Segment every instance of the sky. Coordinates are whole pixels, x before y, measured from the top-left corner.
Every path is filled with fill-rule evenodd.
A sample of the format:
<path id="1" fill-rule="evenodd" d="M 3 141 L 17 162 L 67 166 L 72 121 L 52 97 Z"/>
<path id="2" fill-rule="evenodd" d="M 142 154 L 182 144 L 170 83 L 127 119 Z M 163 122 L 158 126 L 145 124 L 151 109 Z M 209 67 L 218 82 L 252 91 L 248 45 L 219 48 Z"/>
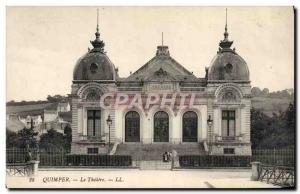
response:
<path id="1" fill-rule="evenodd" d="M 218 43 L 223 37 L 225 22 L 225 7 L 95 7 L 30 7 L 6 7 L 6 101 L 37 100 L 45 100 L 48 95 L 60 94 L 65 95 L 71 92 L 73 69 L 77 60 L 88 51 L 88 47 L 92 48 L 89 40 L 94 40 L 97 20 L 97 8 L 99 8 L 99 16 L 100 36 L 106 44 L 105 49 L 109 58 L 119 70 L 120 77 L 126 77 L 146 63 L 155 55 L 156 47 L 161 44 L 161 33 L 164 32 L 164 44 L 169 46 L 170 54 L 173 58 L 198 77 L 205 77 L 205 67 L 209 66 L 218 49 Z M 269 88 L 271 92 L 288 88 L 294 88 L 294 13 L 292 7 L 228 7 L 228 25 L 229 39 L 234 41 L 233 46 L 238 54 L 247 62 L 250 73 L 251 85 L 263 88 Z"/>

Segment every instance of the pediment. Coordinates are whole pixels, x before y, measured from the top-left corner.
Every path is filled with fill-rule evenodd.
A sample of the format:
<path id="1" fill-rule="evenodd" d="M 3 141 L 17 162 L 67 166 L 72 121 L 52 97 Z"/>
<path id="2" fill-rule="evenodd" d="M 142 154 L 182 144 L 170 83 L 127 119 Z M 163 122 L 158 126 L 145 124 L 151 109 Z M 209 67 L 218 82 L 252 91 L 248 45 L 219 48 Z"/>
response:
<path id="1" fill-rule="evenodd" d="M 156 81 L 160 82 L 167 81 L 176 81 L 176 78 L 166 71 L 161 67 L 159 70 L 155 71 L 152 75 L 150 73 L 149 77 L 145 77 L 144 80 L 145 81 Z"/>
<path id="2" fill-rule="evenodd" d="M 159 57 L 161 56 L 156 56 L 148 62 L 135 72 L 125 79 L 127 81 L 168 81 L 182 81 L 183 77 L 187 77 L 191 78 L 192 77 L 196 79 L 196 77 L 190 72 L 177 62 L 172 58 L 173 57 L 167 56 Z"/>

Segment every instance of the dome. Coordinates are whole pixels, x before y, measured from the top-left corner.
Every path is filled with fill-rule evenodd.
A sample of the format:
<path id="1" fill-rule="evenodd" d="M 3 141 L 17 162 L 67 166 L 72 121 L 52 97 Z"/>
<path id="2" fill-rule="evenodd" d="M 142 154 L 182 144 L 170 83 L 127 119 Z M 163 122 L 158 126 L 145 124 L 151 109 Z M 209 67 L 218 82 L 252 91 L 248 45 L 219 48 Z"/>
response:
<path id="1" fill-rule="evenodd" d="M 232 80 L 249 81 L 249 70 L 247 65 L 244 59 L 235 52 L 235 49 L 230 48 L 233 42 L 233 41 L 228 40 L 227 23 L 225 27 L 224 40 L 220 40 L 219 47 L 220 45 L 219 50 L 217 54 L 212 61 L 209 68 L 208 73 L 208 80 Z"/>
<path id="2" fill-rule="evenodd" d="M 85 55 L 81 58 L 78 61 L 74 69 L 73 76 L 73 80 L 114 80 L 115 78 L 115 70 L 114 66 L 107 56 L 106 54 L 99 52 L 92 52 L 90 51 Z"/>
<path id="3" fill-rule="evenodd" d="M 244 59 L 234 52 L 232 51 L 223 52 L 221 51 L 215 56 L 211 63 L 208 73 L 208 80 L 242 80 L 249 81 L 249 72 L 248 67 Z"/>
<path id="4" fill-rule="evenodd" d="M 78 60 L 74 69 L 73 76 L 73 80 L 115 80 L 115 68 L 113 64 L 107 56 L 104 51 L 104 42 L 100 39 L 100 35 L 98 26 L 97 24 L 96 39 L 90 43 L 95 47 L 92 49 L 86 54 Z"/>

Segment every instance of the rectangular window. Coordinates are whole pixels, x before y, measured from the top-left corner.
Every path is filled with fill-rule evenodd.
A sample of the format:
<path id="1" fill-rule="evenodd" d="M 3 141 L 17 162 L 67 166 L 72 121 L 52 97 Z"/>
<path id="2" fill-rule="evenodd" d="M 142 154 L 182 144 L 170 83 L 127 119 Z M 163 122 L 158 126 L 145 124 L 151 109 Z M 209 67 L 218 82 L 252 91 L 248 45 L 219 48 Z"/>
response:
<path id="1" fill-rule="evenodd" d="M 87 148 L 87 153 L 90 154 L 98 154 L 98 148 Z"/>
<path id="2" fill-rule="evenodd" d="M 87 134 L 89 137 L 94 136 L 99 136 L 101 131 L 101 117 L 100 110 L 88 110 L 87 113 Z"/>
<path id="3" fill-rule="evenodd" d="M 224 154 L 234 154 L 235 152 L 234 148 L 224 148 L 223 150 Z"/>
<path id="4" fill-rule="evenodd" d="M 222 134 L 223 138 L 225 136 L 235 136 L 235 111 L 233 110 L 223 110 L 222 113 Z"/>

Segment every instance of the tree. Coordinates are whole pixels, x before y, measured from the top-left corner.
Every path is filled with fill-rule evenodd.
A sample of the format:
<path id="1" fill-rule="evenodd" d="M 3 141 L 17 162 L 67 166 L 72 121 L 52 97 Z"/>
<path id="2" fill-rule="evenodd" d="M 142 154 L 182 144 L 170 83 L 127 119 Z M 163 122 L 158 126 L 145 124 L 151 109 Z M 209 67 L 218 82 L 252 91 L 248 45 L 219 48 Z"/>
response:
<path id="1" fill-rule="evenodd" d="M 295 142 L 295 109 L 294 104 L 290 103 L 288 108 L 284 113 L 283 118 L 285 121 L 285 127 L 286 131 L 285 131 L 288 136 L 288 142 L 291 142 L 289 143 L 294 144 Z"/>
<path id="2" fill-rule="evenodd" d="M 66 97 L 59 95 L 53 95 L 55 96 L 48 95 L 47 98 L 48 101 L 51 102 L 60 102 L 64 100 L 66 100 L 67 97 Z"/>
<path id="3" fill-rule="evenodd" d="M 252 146 L 253 148 L 260 147 L 261 145 L 261 144 L 266 136 L 266 133 L 270 130 L 268 130 L 270 127 L 271 118 L 269 117 L 261 111 L 253 108 L 252 110 L 251 108 L 251 138 Z"/>
<path id="4" fill-rule="evenodd" d="M 64 142 L 64 138 L 63 134 L 62 134 L 58 132 L 53 129 L 51 129 L 47 131 L 48 132 L 40 136 L 40 140 L 39 145 L 40 149 L 44 149 L 50 151 L 56 149 L 64 149 L 65 144 Z"/>
<path id="5" fill-rule="evenodd" d="M 251 95 L 255 97 L 261 96 L 262 94 L 262 92 L 259 87 L 253 87 L 251 90 Z"/>
<path id="6" fill-rule="evenodd" d="M 37 145 L 37 141 L 36 137 L 38 134 L 38 132 L 35 132 L 33 128 L 26 128 L 26 127 L 24 128 L 18 132 L 18 147 L 21 148 L 27 148 L 28 145 L 30 149 L 31 148 L 36 148 L 38 144 Z"/>
<path id="7" fill-rule="evenodd" d="M 268 88 L 264 88 L 262 91 L 262 95 L 266 97 L 267 96 L 269 95 L 269 89 Z"/>
<path id="8" fill-rule="evenodd" d="M 72 136 L 72 130 L 70 126 L 68 124 L 64 129 L 64 138 L 65 146 L 64 146 L 68 153 L 69 151 L 70 153 L 71 148 Z"/>
<path id="9" fill-rule="evenodd" d="M 290 104 L 287 110 L 279 113 L 280 114 L 273 113 L 272 117 L 269 117 L 259 110 L 255 109 L 251 109 L 251 136 L 252 148 L 273 148 L 275 147 L 280 148 L 293 147 L 295 142 L 295 112 L 294 114 L 295 109 L 293 104 Z"/>
<path id="10" fill-rule="evenodd" d="M 17 133 L 11 131 L 7 129 L 6 130 L 6 148 L 11 148 L 18 147 L 19 145 L 18 137 Z"/>

